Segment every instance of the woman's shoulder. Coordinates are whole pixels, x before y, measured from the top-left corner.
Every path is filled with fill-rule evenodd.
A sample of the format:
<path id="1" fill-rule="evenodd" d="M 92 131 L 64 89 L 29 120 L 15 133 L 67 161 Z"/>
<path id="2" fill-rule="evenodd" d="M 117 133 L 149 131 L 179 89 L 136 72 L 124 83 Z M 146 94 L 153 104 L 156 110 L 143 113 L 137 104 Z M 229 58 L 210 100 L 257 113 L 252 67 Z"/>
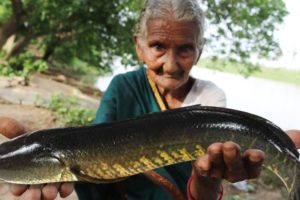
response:
<path id="1" fill-rule="evenodd" d="M 146 71 L 145 73 L 145 68 L 141 67 L 136 69 L 135 70 L 124 73 L 119 74 L 115 76 L 112 80 L 110 84 L 111 86 L 119 88 L 124 89 L 124 87 L 131 88 L 135 88 L 144 87 L 147 82 Z"/>
<path id="2" fill-rule="evenodd" d="M 219 87 L 213 82 L 208 80 L 196 79 L 195 78 L 195 82 L 193 86 L 196 91 L 201 91 L 201 92 L 205 91 L 206 92 L 210 92 L 214 91 L 215 92 L 224 93 L 222 89 Z"/>
<path id="3" fill-rule="evenodd" d="M 119 74 L 114 77 L 110 83 L 107 90 L 106 89 L 106 93 L 117 93 L 121 95 L 123 95 L 127 93 L 142 94 L 149 90 L 149 84 L 147 80 L 146 71 L 144 67 L 142 67 L 135 69 L 135 70 L 124 73 Z"/>
<path id="4" fill-rule="evenodd" d="M 200 104 L 210 106 L 218 106 L 225 107 L 226 105 L 226 96 L 224 91 L 214 83 L 210 81 L 206 80 L 199 79 L 195 79 L 195 81 L 189 93 L 184 102 L 184 105 Z"/>

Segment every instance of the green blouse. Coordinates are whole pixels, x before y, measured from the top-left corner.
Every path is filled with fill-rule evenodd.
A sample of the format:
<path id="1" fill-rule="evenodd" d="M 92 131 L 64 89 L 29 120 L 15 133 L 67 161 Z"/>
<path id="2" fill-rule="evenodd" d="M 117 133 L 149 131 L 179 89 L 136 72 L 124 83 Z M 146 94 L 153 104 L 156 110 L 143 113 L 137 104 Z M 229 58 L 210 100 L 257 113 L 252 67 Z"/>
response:
<path id="1" fill-rule="evenodd" d="M 160 111 L 160 109 L 156 101 L 146 75 L 146 69 L 143 67 L 135 71 L 118 75 L 114 77 L 102 98 L 101 103 L 96 116 L 95 123 L 99 123 L 122 120 L 139 116 L 147 113 Z M 103 200 L 112 199 L 116 200 L 120 199 L 124 199 L 124 195 L 128 200 L 170 200 L 174 199 L 171 195 L 158 186 L 154 184 L 143 175 L 139 174 L 128 178 L 123 181 L 115 183 L 92 184 L 88 183 L 79 183 L 74 186 L 80 200 Z M 186 185 L 191 172 L 191 163 L 188 162 L 154 170 L 166 178 L 181 190 L 181 191 L 186 196 Z"/>

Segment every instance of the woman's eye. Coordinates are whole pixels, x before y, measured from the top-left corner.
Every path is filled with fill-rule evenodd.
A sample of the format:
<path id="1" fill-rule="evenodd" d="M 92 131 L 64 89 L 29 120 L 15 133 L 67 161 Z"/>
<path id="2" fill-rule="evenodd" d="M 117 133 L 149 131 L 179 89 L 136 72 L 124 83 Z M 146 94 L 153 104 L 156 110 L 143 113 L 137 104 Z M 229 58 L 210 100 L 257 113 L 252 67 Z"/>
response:
<path id="1" fill-rule="evenodd" d="M 156 51 L 161 52 L 165 50 L 165 47 L 163 45 L 159 44 L 155 44 L 151 46 L 153 47 L 152 48 Z"/>
<path id="2" fill-rule="evenodd" d="M 194 48 L 192 46 L 186 45 L 179 48 L 179 53 L 185 55 L 189 55 L 194 53 Z"/>

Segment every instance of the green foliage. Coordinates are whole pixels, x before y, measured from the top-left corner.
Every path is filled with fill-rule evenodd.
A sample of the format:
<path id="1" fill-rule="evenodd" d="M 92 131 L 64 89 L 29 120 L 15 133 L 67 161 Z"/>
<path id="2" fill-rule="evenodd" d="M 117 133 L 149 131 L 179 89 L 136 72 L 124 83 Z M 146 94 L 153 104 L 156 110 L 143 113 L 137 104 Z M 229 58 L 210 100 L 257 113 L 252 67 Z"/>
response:
<path id="1" fill-rule="evenodd" d="M 42 97 L 38 96 L 35 97 L 35 101 L 37 106 L 43 106 L 54 112 L 55 115 L 60 123 L 64 126 L 79 126 L 84 125 L 91 124 L 96 114 L 96 111 L 80 107 L 78 103 L 78 99 L 75 97 L 63 97 L 60 95 L 52 95 L 50 99 L 46 105 L 45 106 L 45 101 Z"/>
<path id="2" fill-rule="evenodd" d="M 233 59 L 201 59 L 199 63 L 199 66 L 217 70 L 222 71 L 238 74 L 242 74 L 244 77 L 248 77 L 255 72 L 259 72 L 261 70 L 261 66 L 256 65 L 252 64 L 247 64 L 240 62 L 237 61 Z"/>
<path id="3" fill-rule="evenodd" d="M 61 62 L 69 64 L 74 57 L 95 66 L 99 66 L 103 68 L 110 68 L 114 56 L 118 55 L 126 58 L 133 53 L 132 37 L 133 33 L 133 26 L 137 17 L 130 9 L 137 7 L 129 0 L 94 1 L 90 0 L 66 1 L 45 1 L 23 0 L 24 10 L 31 10 L 30 14 L 26 16 L 25 27 L 23 34 L 27 34 L 27 30 L 31 30 L 35 35 L 43 35 L 41 47 L 44 51 L 54 48 L 54 52 L 53 57 Z"/>
<path id="4" fill-rule="evenodd" d="M 207 15 L 210 24 L 215 30 L 208 38 L 209 47 L 216 50 L 214 56 L 220 57 L 220 55 L 249 64 L 250 56 L 254 55 L 258 57 L 269 58 L 274 59 L 280 55 L 281 53 L 278 42 L 274 40 L 274 32 L 283 21 L 283 19 L 288 13 L 286 9 L 285 4 L 282 0 L 253 0 L 249 1 L 231 0 L 223 0 L 219 1 L 215 0 L 206 0 L 207 11 Z"/>
<path id="5" fill-rule="evenodd" d="M 227 195 L 229 196 L 225 195 L 224 198 L 224 200 L 246 200 L 248 199 L 244 199 L 237 195 Z"/>
<path id="6" fill-rule="evenodd" d="M 266 169 L 265 168 L 261 174 L 261 179 L 263 183 L 271 189 L 281 189 L 281 193 L 283 197 L 286 197 L 283 199 L 288 199 L 288 192 L 279 177 L 274 174 L 271 170 Z"/>
<path id="7" fill-rule="evenodd" d="M 6 53 L 4 51 L 0 51 L 0 60 L 3 60 L 5 57 Z M 1 67 L 1 63 L 0 65 Z"/>
<path id="8" fill-rule="evenodd" d="M 72 60 L 75 58 L 89 65 L 109 69 L 115 56 L 122 57 L 122 64 L 136 64 L 133 40 L 133 34 L 134 26 L 138 17 L 138 12 L 144 0 L 106 0 L 96 1 L 90 0 L 62 1 L 56 0 L 50 1 L 22 0 L 24 10 L 26 14 L 18 30 L 17 37 L 30 37 L 32 42 L 39 47 L 39 51 L 46 55 L 50 54 L 52 59 L 68 65 L 72 65 Z M 278 43 L 274 39 L 274 31 L 283 20 L 287 13 L 283 0 L 253 0 L 249 1 L 231 0 L 207 0 L 202 2 L 207 8 L 207 16 L 209 20 L 209 26 L 214 30 L 212 34 L 207 37 L 208 41 L 205 48 L 211 50 L 213 57 L 225 57 L 245 63 L 249 63 L 251 54 L 260 57 L 274 58 L 281 53 Z M 8 14 L 11 14 L 10 4 L 10 0 L 1 0 L 0 7 L 0 20 L 8 19 Z M 252 68 L 248 71 L 252 73 Z M 251 64 L 245 67 L 251 67 Z"/>
<path id="9" fill-rule="evenodd" d="M 11 9 L 9 9 L 11 6 L 10 1 L 4 0 L 5 1 L 1 1 L 0 4 L 0 25 L 7 20 L 10 16 L 12 14 Z"/>
<path id="10" fill-rule="evenodd" d="M 298 86 L 300 86 L 300 70 L 291 70 L 280 68 L 273 68 L 261 67 L 261 68 L 260 72 L 256 72 L 252 75 L 256 77 L 264 78 L 272 80 L 279 81 L 291 84 Z"/>
<path id="11" fill-rule="evenodd" d="M 84 84 L 93 85 L 94 85 L 98 77 L 102 75 L 108 74 L 111 70 L 107 68 L 96 68 L 92 65 L 77 58 L 72 58 L 69 65 L 58 63 L 60 62 L 52 62 L 51 65 L 51 70 L 61 73 L 68 77 L 70 76 L 71 77 Z"/>
<path id="12" fill-rule="evenodd" d="M 31 54 L 27 52 L 28 53 L 22 53 L 15 57 L 9 60 L 8 65 L 0 65 L 0 74 L 6 76 L 20 76 L 24 78 L 25 80 L 25 84 L 28 84 L 29 78 L 30 80 L 30 75 L 31 75 L 36 72 L 41 72 L 47 70 L 48 66 L 46 62 L 41 60 L 35 60 Z"/>
<path id="13" fill-rule="evenodd" d="M 262 174 L 261 177 L 262 180 L 265 185 L 267 185 L 272 188 L 279 188 L 284 186 L 282 182 L 279 177 L 276 176 L 272 171 L 265 169 L 264 169 Z"/>
<path id="14" fill-rule="evenodd" d="M 271 80 L 287 83 L 292 84 L 298 86 L 300 86 L 300 71 L 298 70 L 292 70 L 280 68 L 272 68 L 261 66 L 255 65 L 251 65 L 245 68 L 245 64 L 234 61 L 232 61 L 224 59 L 213 60 L 205 59 L 201 59 L 198 65 L 198 66 L 230 73 L 237 74 L 241 74 L 245 77 L 247 77 L 251 74 L 252 76 Z"/>

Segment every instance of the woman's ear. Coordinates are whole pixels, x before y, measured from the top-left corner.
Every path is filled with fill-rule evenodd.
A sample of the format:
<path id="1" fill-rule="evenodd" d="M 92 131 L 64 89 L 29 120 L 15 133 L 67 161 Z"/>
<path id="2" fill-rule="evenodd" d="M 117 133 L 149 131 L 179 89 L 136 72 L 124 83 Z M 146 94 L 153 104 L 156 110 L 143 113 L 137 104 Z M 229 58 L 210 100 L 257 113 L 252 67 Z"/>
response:
<path id="1" fill-rule="evenodd" d="M 138 58 L 140 62 L 144 63 L 144 52 L 139 39 L 137 36 L 134 36 L 134 40 L 135 48 Z"/>
<path id="2" fill-rule="evenodd" d="M 199 44 L 199 50 L 195 64 L 197 64 L 198 63 L 200 58 L 202 54 L 203 49 L 207 40 L 204 38 L 203 40 L 203 44 Z"/>
<path id="3" fill-rule="evenodd" d="M 203 48 L 201 48 L 198 53 L 197 59 L 196 60 L 194 64 L 197 64 L 201 56 Z"/>

